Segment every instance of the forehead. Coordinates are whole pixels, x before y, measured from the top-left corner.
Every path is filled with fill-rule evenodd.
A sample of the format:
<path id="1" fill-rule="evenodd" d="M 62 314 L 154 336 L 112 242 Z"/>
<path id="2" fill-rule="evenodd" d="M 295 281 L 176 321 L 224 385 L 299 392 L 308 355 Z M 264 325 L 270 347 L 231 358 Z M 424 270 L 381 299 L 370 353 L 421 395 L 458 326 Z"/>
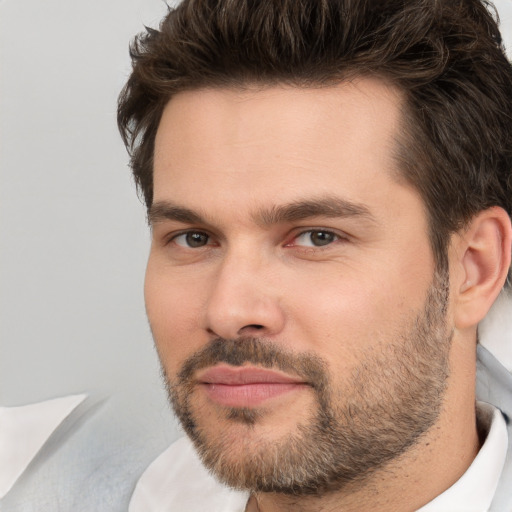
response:
<path id="1" fill-rule="evenodd" d="M 258 205 L 292 201 L 309 193 L 316 195 L 332 195 L 334 185 L 341 194 L 358 203 L 371 200 L 370 195 L 384 192 L 386 187 L 395 185 L 396 163 L 393 156 L 401 119 L 400 114 L 402 99 L 398 91 L 384 82 L 373 79 L 359 79 L 334 86 L 319 88 L 302 88 L 279 86 L 243 89 L 204 89 L 182 92 L 173 97 L 164 110 L 155 141 L 154 170 L 154 201 L 173 200 L 188 201 L 188 206 L 206 208 L 213 200 Z"/>

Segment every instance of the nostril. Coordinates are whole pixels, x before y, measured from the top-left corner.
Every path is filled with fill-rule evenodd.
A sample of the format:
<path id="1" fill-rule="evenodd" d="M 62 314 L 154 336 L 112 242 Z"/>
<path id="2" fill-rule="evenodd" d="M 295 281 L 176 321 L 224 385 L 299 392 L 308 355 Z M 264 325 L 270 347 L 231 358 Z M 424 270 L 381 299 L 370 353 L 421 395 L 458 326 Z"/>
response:
<path id="1" fill-rule="evenodd" d="M 250 324 L 246 325 L 238 331 L 238 335 L 248 334 L 253 333 L 253 334 L 257 331 L 261 331 L 265 329 L 265 326 L 260 324 Z"/>

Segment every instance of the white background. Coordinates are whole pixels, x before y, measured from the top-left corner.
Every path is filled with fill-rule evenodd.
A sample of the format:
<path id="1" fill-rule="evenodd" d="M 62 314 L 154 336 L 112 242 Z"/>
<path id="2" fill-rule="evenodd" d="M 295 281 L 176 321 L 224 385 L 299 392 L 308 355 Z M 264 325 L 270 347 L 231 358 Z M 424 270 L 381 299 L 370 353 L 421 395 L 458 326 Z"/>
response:
<path id="1" fill-rule="evenodd" d="M 136 197 L 127 165 L 127 157 L 117 132 L 115 116 L 117 96 L 129 72 L 128 41 L 146 25 L 156 26 L 167 7 L 160 0 L 0 0 L 0 400 L 1 405 L 23 404 L 75 392 L 98 391 L 122 397 L 123 405 L 141 412 L 152 428 L 164 431 L 172 424 L 159 378 L 159 371 L 144 311 L 142 292 L 144 267 L 149 245 L 144 208 Z M 512 49 L 512 0 L 499 0 L 498 4 L 508 47 Z M 175 436 L 171 425 L 169 437 Z"/>

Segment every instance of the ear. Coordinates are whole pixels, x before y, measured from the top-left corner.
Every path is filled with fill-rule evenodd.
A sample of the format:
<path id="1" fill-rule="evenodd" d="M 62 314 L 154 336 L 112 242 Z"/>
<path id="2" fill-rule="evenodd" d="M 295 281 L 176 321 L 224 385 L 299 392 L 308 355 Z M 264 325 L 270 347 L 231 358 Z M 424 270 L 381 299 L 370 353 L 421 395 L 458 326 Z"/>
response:
<path id="1" fill-rule="evenodd" d="M 455 324 L 457 328 L 462 329 L 476 326 L 485 316 L 500 292 L 506 280 L 509 270 L 511 259 L 512 230 L 510 217 L 501 207 L 493 207 L 481 212 L 473 218 L 468 226 L 454 240 L 457 263 L 457 269 L 454 273 L 454 281 Z"/>

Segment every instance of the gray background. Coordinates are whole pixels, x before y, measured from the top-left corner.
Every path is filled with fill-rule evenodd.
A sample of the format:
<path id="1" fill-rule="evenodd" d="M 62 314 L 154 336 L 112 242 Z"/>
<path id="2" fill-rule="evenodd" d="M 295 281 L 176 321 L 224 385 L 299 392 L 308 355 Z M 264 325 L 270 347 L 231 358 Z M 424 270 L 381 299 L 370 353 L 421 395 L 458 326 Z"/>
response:
<path id="1" fill-rule="evenodd" d="M 159 369 L 145 315 L 142 293 L 144 269 L 149 243 L 143 207 L 135 193 L 127 163 L 127 155 L 118 134 L 115 120 L 116 98 L 129 73 L 128 42 L 145 25 L 156 26 L 168 8 L 159 0 L 2 0 L 0 8 L 0 405 L 21 405 L 68 394 L 85 392 L 108 397 L 108 407 L 99 420 L 103 436 L 120 443 L 128 443 L 148 462 L 178 435 L 160 382 Z"/>
<path id="2" fill-rule="evenodd" d="M 143 207 L 136 197 L 127 166 L 127 157 L 115 124 L 116 97 L 129 72 L 128 40 L 145 25 L 156 26 L 167 7 L 159 0 L 89 0 L 80 2 L 67 0 L 2 0 L 0 8 L 0 405 L 19 405 L 76 392 L 99 392 L 115 397 L 118 408 L 137 418 L 138 428 L 154 430 L 155 450 L 177 436 L 160 383 L 159 371 L 144 311 L 142 292 L 144 269 L 149 243 Z M 512 49 L 512 0 L 497 1 L 508 46 Z"/>

